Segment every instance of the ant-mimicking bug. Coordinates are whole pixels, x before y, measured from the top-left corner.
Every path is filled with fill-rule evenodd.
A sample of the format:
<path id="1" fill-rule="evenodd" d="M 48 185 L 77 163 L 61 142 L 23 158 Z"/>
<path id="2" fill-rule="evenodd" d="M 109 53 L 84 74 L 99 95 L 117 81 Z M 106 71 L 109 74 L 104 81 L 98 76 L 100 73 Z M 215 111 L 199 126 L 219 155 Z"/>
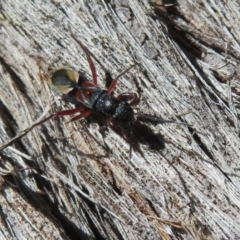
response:
<path id="1" fill-rule="evenodd" d="M 135 114 L 132 107 L 138 103 L 139 99 L 137 93 L 129 92 L 121 93 L 116 98 L 113 94 L 119 78 L 130 70 L 134 65 L 128 68 L 120 74 L 113 80 L 111 82 L 107 90 L 102 89 L 98 85 L 97 75 L 95 65 L 92 59 L 92 55 L 85 45 L 72 34 L 70 35 L 78 44 L 82 49 L 86 55 L 89 66 L 92 74 L 93 82 L 88 81 L 85 76 L 67 68 L 60 68 L 56 70 L 51 74 L 49 79 L 50 83 L 62 93 L 65 100 L 79 104 L 79 106 L 74 109 L 58 111 L 45 118 L 42 120 L 35 123 L 21 135 L 18 136 L 12 139 L 6 144 L 0 147 L 0 151 L 15 141 L 37 126 L 42 124 L 53 117 L 70 115 L 77 114 L 79 115 L 72 117 L 71 122 L 88 116 L 93 113 L 97 113 L 105 117 L 108 125 L 118 134 L 126 140 L 130 145 L 130 156 L 131 154 L 133 144 L 129 138 L 129 132 L 127 132 L 130 128 L 130 134 L 132 133 L 131 128 L 136 120 L 136 116 L 139 121 L 148 121 L 156 123 L 172 123 L 184 125 L 188 125 L 189 124 L 167 120 L 145 114 Z M 138 147 L 134 146 L 137 150 L 141 152 Z"/>

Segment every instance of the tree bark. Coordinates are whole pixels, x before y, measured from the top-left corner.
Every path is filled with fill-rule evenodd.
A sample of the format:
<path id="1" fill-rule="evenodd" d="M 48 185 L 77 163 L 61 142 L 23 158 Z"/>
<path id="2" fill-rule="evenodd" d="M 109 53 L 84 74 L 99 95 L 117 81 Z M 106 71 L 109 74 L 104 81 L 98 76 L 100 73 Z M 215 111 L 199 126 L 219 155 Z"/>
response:
<path id="1" fill-rule="evenodd" d="M 240 29 L 239 4 L 235 1 L 165 1 L 82 1 L 78 2 L 2 0 L 0 4 L 1 13 L 0 48 L 0 112 L 1 147 L 20 133 L 21 135 L 0 152 L 1 184 L 0 202 L 1 210 L 0 239 L 169 239 L 240 239 L 240 233 L 240 187 L 239 95 Z M 140 128 L 132 131 L 137 145 L 129 159 L 129 143 L 111 129 L 104 135 L 97 120 L 92 117 L 69 123 L 70 117 L 54 118 L 29 131 L 20 132 L 28 128 L 40 117 L 45 117 L 56 111 L 74 108 L 72 104 L 65 101 L 47 84 L 46 77 L 51 70 L 63 66 L 85 73 L 91 81 L 91 73 L 84 53 L 70 35 L 70 30 L 85 44 L 94 56 L 100 87 L 105 87 L 105 70 L 111 71 L 113 78 L 132 65 L 137 65 L 120 78 L 115 94 L 132 91 L 140 95 L 140 103 L 135 109 L 136 116 L 143 113 L 189 124 L 189 126 L 173 124 L 155 124 L 138 120 Z"/>

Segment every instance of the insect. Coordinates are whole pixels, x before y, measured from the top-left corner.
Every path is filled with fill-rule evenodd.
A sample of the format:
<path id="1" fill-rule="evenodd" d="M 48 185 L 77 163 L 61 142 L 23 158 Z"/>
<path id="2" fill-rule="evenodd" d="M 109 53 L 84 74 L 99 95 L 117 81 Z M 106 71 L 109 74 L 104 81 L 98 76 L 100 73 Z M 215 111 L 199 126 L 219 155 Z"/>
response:
<path id="1" fill-rule="evenodd" d="M 120 93 L 116 98 L 113 94 L 118 82 L 119 78 L 130 70 L 134 65 L 128 68 L 111 81 L 109 87 L 105 90 L 99 87 L 95 65 L 92 58 L 92 55 L 85 45 L 72 34 L 70 35 L 79 45 L 86 55 L 88 63 L 89 64 L 92 76 L 92 82 L 88 81 L 84 75 L 67 68 L 61 68 L 54 71 L 49 78 L 50 83 L 62 93 L 65 100 L 72 102 L 78 105 L 76 108 L 68 110 L 59 111 L 54 113 L 42 120 L 34 124 L 26 131 L 21 135 L 16 137 L 0 148 L 0 151 L 24 135 L 35 127 L 42 124 L 53 117 L 78 114 L 72 118 L 71 121 L 75 121 L 95 113 L 99 114 L 102 118 L 106 120 L 108 126 L 110 127 L 130 144 L 130 155 L 131 153 L 133 144 L 131 139 L 129 137 L 129 131 L 132 135 L 132 130 L 136 121 L 136 115 L 134 112 L 133 108 L 139 101 L 138 94 L 131 92 Z M 151 121 L 157 123 L 164 123 L 166 122 L 173 123 L 177 122 L 170 121 L 144 114 L 138 114 L 137 117 L 142 121 Z M 184 123 L 177 123 L 179 124 L 188 125 Z"/>
<path id="2" fill-rule="evenodd" d="M 126 92 L 114 97 L 113 93 L 117 85 L 118 79 L 132 68 L 133 66 L 130 67 L 116 77 L 111 83 L 107 90 L 100 88 L 98 84 L 96 69 L 88 49 L 72 34 L 72 38 L 77 42 L 84 52 L 86 54 L 92 75 L 93 81 L 89 82 L 84 76 L 70 69 L 62 68 L 55 71 L 50 77 L 50 81 L 52 85 L 66 95 L 62 97 L 66 100 L 71 101 L 77 104 L 80 104 L 80 107 L 70 110 L 60 111 L 53 114 L 36 125 L 41 124 L 51 118 L 57 116 L 61 116 L 75 114 L 79 114 L 70 120 L 73 121 L 86 117 L 94 112 L 102 115 L 106 117 L 107 124 L 120 135 L 127 140 L 122 128 L 123 125 L 131 125 L 135 121 L 134 112 L 132 108 L 138 101 L 138 97 L 136 93 Z"/>

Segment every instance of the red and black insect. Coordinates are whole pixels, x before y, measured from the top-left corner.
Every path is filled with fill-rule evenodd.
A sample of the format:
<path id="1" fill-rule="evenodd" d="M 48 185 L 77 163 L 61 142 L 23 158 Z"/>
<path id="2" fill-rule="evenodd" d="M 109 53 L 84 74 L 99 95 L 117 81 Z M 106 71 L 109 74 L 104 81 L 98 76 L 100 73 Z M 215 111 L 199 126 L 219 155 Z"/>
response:
<path id="1" fill-rule="evenodd" d="M 92 74 L 93 82 L 89 82 L 86 77 L 70 69 L 65 68 L 61 68 L 55 71 L 51 75 L 49 80 L 51 84 L 63 93 L 64 93 L 63 97 L 64 99 L 80 105 L 81 106 L 74 109 L 56 112 L 45 119 L 35 124 L 35 126 L 39 125 L 53 117 L 76 114 L 79 114 L 70 120 L 73 121 L 86 117 L 94 112 L 104 115 L 106 118 L 108 125 L 124 138 L 126 139 L 121 126 L 126 125 L 131 125 L 135 121 L 134 112 L 132 108 L 138 101 L 138 96 L 136 93 L 126 92 L 114 97 L 113 92 L 117 85 L 118 79 L 132 68 L 132 66 L 127 69 L 115 78 L 111 83 L 107 90 L 104 90 L 98 86 L 98 83 L 96 69 L 89 51 L 74 35 L 71 35 L 74 40 L 78 43 L 86 55 Z"/>
<path id="2" fill-rule="evenodd" d="M 134 128 L 144 129 L 142 125 L 135 125 L 136 121 L 134 112 L 132 107 L 138 103 L 138 96 L 136 93 L 126 92 L 114 97 L 113 93 L 117 85 L 118 79 L 132 68 L 132 66 L 127 69 L 119 75 L 113 80 L 111 82 L 107 90 L 104 90 L 98 86 L 98 83 L 96 69 L 89 50 L 71 33 L 72 38 L 78 43 L 86 55 L 91 70 L 93 81 L 89 82 L 84 75 L 78 73 L 70 69 L 64 68 L 58 69 L 51 74 L 49 78 L 49 82 L 62 93 L 65 100 L 75 103 L 78 105 L 75 109 L 60 111 L 53 113 L 48 117 L 32 125 L 32 126 L 28 131 L 54 117 L 67 115 L 78 114 L 70 120 L 73 121 L 86 117 L 93 113 L 100 114 L 107 122 L 107 123 L 113 130 L 130 143 L 130 147 L 133 145 L 131 136 Z M 137 116 L 140 121 L 150 121 L 155 123 L 174 122 L 161 119 L 156 117 L 143 114 L 138 114 Z M 138 147 L 135 148 L 140 151 Z M 9 146 L 8 144 L 3 147 Z M 185 123 L 179 123 L 185 125 Z"/>

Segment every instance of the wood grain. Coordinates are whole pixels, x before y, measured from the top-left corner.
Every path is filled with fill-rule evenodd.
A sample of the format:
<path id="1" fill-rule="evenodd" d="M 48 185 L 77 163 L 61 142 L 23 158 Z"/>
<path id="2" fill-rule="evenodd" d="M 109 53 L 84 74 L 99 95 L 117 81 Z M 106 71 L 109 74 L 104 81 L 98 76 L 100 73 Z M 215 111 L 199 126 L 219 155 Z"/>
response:
<path id="1" fill-rule="evenodd" d="M 192 127 L 170 124 L 146 124 L 155 135 L 161 134 L 164 138 L 165 148 L 159 151 L 151 149 L 144 141 L 144 133 L 138 137 L 144 142 L 139 145 L 143 155 L 136 151 L 129 160 L 129 144 L 110 129 L 104 138 L 97 121 L 85 120 L 68 123 L 69 117 L 53 119 L 34 129 L 0 152 L 1 185 L 0 200 L 1 212 L 0 239 L 168 239 L 239 239 L 240 183 L 239 98 L 239 69 L 240 53 L 239 4 L 235 1 L 173 1 L 167 4 L 163 1 L 48 1 L 2 0 L 0 4 L 0 22 L 0 147 L 24 129 L 28 128 L 40 117 L 62 109 L 69 109 L 75 107 L 65 102 L 49 87 L 44 78 L 49 71 L 60 66 L 67 66 L 77 71 L 84 71 L 91 80 L 90 70 L 85 55 L 70 35 L 69 28 L 90 50 L 98 60 L 96 64 L 100 86 L 104 87 L 105 70 L 116 76 L 135 62 L 136 67 L 120 79 L 116 94 L 127 91 L 137 92 L 142 100 L 135 111 L 191 124 Z"/>

